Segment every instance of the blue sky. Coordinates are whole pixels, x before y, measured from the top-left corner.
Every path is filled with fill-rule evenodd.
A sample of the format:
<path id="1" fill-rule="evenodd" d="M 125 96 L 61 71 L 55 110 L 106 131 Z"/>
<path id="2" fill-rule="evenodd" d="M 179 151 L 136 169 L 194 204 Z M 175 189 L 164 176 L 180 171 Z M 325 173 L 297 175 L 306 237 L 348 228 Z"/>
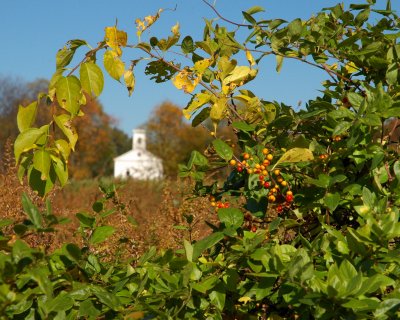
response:
<path id="1" fill-rule="evenodd" d="M 25 81 L 33 81 L 38 78 L 49 79 L 55 70 L 55 54 L 70 39 L 84 39 L 94 46 L 102 40 L 105 26 L 113 26 L 117 18 L 119 28 L 128 32 L 128 42 L 132 43 L 136 41 L 135 19 L 156 13 L 159 8 L 177 8 L 173 11 L 165 11 L 155 26 L 151 28 L 151 33 L 143 36 L 168 35 L 172 26 L 179 21 L 181 28 L 182 39 L 189 34 L 196 39 L 201 38 L 203 27 L 203 18 L 215 18 L 216 14 L 200 0 L 125 0 L 113 1 L 73 0 L 65 1 L 43 0 L 9 0 L 2 1 L 0 13 L 0 37 L 2 45 L 0 52 L 0 76 L 18 77 Z M 117 126 L 129 134 L 132 129 L 144 123 L 148 118 L 153 108 L 162 102 L 168 100 L 184 107 L 190 97 L 176 90 L 171 83 L 156 84 L 143 75 L 140 66 L 136 72 L 136 86 L 134 94 L 129 98 L 123 85 L 118 83 L 106 76 L 105 89 L 100 98 L 105 110 L 117 120 Z M 281 73 L 277 75 L 273 61 L 262 63 L 260 71 L 263 76 L 254 84 L 253 89 L 257 95 L 267 100 L 275 100 L 294 105 L 299 101 L 305 101 L 316 96 L 326 75 L 321 71 L 294 61 L 285 61 Z M 225 17 L 238 22 L 243 22 L 241 12 L 254 5 L 261 5 L 267 10 L 263 15 L 266 19 L 281 18 L 288 20 L 296 18 L 307 18 L 324 7 L 332 6 L 339 2 L 346 4 L 366 2 L 359 0 L 352 1 L 326 0 L 216 0 L 216 7 Z M 392 8 L 400 12 L 400 1 L 393 0 Z M 384 7 L 387 1 L 377 0 Z"/>

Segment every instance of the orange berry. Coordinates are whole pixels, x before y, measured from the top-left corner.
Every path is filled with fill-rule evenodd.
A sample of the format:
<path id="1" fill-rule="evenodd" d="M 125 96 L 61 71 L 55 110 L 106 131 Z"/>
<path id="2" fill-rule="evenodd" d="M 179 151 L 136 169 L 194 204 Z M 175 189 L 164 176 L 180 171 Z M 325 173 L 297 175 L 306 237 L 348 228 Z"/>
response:
<path id="1" fill-rule="evenodd" d="M 269 153 L 269 149 L 268 148 L 264 148 L 262 151 L 263 154 L 266 155 Z"/>
<path id="2" fill-rule="evenodd" d="M 269 201 L 271 202 L 275 202 L 276 198 L 274 195 L 270 195 L 268 198 Z"/>
<path id="3" fill-rule="evenodd" d="M 275 175 L 278 176 L 280 175 L 280 170 L 279 169 L 275 169 L 274 172 Z"/>
<path id="4" fill-rule="evenodd" d="M 281 180 L 281 185 L 284 187 L 288 185 L 287 181 L 283 180 L 282 182 Z"/>
<path id="5" fill-rule="evenodd" d="M 250 174 L 254 173 L 253 172 L 253 170 L 251 169 L 247 169 L 247 173 Z"/>
<path id="6" fill-rule="evenodd" d="M 277 189 L 275 187 L 271 189 L 270 192 L 273 193 L 277 193 Z"/>
<path id="7" fill-rule="evenodd" d="M 263 170 L 262 173 L 265 177 L 266 176 L 268 175 L 268 171 L 267 170 Z"/>
<path id="8" fill-rule="evenodd" d="M 236 160 L 235 159 L 231 159 L 229 162 L 229 163 L 231 166 L 235 166 L 236 164 Z"/>
<path id="9" fill-rule="evenodd" d="M 290 190 L 289 189 L 286 193 L 286 195 L 293 195 L 293 192 Z"/>
<path id="10" fill-rule="evenodd" d="M 246 164 L 246 160 L 242 160 L 242 164 L 245 165 Z"/>
<path id="11" fill-rule="evenodd" d="M 270 165 L 270 161 L 266 159 L 263 161 L 263 165 L 268 166 Z"/>
<path id="12" fill-rule="evenodd" d="M 248 153 L 244 153 L 243 156 L 243 158 L 247 160 L 250 159 L 250 155 Z"/>
<path id="13" fill-rule="evenodd" d="M 284 180 L 283 179 L 280 175 L 277 179 L 277 182 L 280 183 Z"/>
<path id="14" fill-rule="evenodd" d="M 255 167 L 256 169 L 260 169 L 260 164 L 256 164 Z"/>
<path id="15" fill-rule="evenodd" d="M 261 165 L 260 168 L 261 170 L 265 170 L 267 168 L 263 165 Z"/>
<path id="16" fill-rule="evenodd" d="M 268 154 L 267 156 L 267 160 L 271 161 L 273 159 L 273 155 L 272 154 Z"/>
<path id="17" fill-rule="evenodd" d="M 213 201 L 212 203 L 211 201 L 211 206 L 215 207 L 216 205 L 217 204 Z"/>

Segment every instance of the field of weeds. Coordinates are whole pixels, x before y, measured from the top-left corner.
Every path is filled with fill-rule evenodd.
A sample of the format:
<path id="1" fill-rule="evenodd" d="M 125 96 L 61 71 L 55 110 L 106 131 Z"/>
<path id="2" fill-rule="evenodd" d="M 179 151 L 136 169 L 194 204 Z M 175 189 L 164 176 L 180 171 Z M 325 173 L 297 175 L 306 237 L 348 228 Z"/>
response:
<path id="1" fill-rule="evenodd" d="M 152 181 L 119 181 L 109 178 L 91 180 L 72 181 L 62 189 L 58 188 L 49 195 L 48 200 L 51 204 L 53 212 L 56 216 L 68 218 L 70 222 L 56 227 L 55 232 L 44 232 L 40 234 L 26 234 L 22 237 L 31 245 L 42 247 L 47 251 L 52 251 L 62 246 L 63 243 L 70 242 L 81 244 L 82 240 L 81 234 L 77 230 L 80 224 L 76 217 L 77 213 L 93 212 L 93 204 L 104 196 L 100 186 L 106 189 L 115 185 L 115 196 L 107 200 L 105 205 L 110 214 L 103 218 L 101 224 L 115 226 L 116 232 L 102 246 L 97 248 L 99 254 L 105 257 L 115 257 L 121 254 L 128 255 L 134 258 L 152 246 L 156 246 L 158 249 L 177 248 L 184 238 L 193 240 L 201 238 L 211 231 L 204 221 L 215 222 L 216 216 L 209 203 L 208 198 L 190 198 L 190 192 L 192 185 L 187 181 L 176 180 Z M 1 219 L 10 219 L 15 222 L 4 230 L 8 235 L 12 234 L 16 237 L 13 226 L 19 223 L 23 223 L 26 218 L 21 202 L 21 196 L 25 192 L 41 210 L 45 210 L 47 204 L 41 198 L 32 193 L 29 188 L 18 181 L 16 169 L 10 151 L 4 154 L 0 163 L 0 205 Z M 185 217 L 193 216 L 193 222 L 189 225 Z"/>

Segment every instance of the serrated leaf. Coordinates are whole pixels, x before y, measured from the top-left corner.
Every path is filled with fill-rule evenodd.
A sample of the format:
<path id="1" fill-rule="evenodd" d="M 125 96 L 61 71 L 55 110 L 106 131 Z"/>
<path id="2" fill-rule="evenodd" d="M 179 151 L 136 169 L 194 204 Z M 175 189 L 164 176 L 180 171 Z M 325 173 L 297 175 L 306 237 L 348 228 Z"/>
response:
<path id="1" fill-rule="evenodd" d="M 306 148 L 293 148 L 284 153 L 279 160 L 275 163 L 274 167 L 275 167 L 280 163 L 292 163 L 306 161 L 310 161 L 314 159 L 313 153 L 308 149 Z"/>
<path id="2" fill-rule="evenodd" d="M 61 77 L 57 82 L 55 87 L 56 91 L 57 100 L 61 107 L 65 109 L 73 115 L 77 115 L 80 108 L 80 101 L 82 96 L 81 89 L 81 84 L 78 78 L 72 75 L 65 77 Z"/>
<path id="3" fill-rule="evenodd" d="M 106 70 L 109 75 L 114 79 L 118 81 L 119 81 L 125 70 L 125 66 L 124 64 L 119 57 L 117 53 L 111 50 L 107 50 L 104 54 L 103 59 L 103 63 Z"/>
<path id="4" fill-rule="evenodd" d="M 81 65 L 80 70 L 80 79 L 82 87 L 89 95 L 99 96 L 103 90 L 104 84 L 104 77 L 102 72 L 99 66 L 92 62 L 86 62 Z"/>
<path id="5" fill-rule="evenodd" d="M 225 160 L 228 161 L 231 159 L 232 159 L 233 153 L 233 151 L 231 147 L 223 141 L 219 139 L 217 139 L 212 142 L 212 143 L 218 155 Z"/>
<path id="6" fill-rule="evenodd" d="M 28 105 L 28 106 L 24 107 L 20 105 L 18 109 L 17 119 L 17 123 L 19 131 L 22 132 L 30 128 L 33 124 L 36 118 L 37 110 L 37 101 L 35 101 Z"/>
<path id="7" fill-rule="evenodd" d="M 126 87 L 128 91 L 128 96 L 132 96 L 131 95 L 134 90 L 135 84 L 135 79 L 134 75 L 133 70 L 126 70 L 124 74 L 124 80 Z"/>

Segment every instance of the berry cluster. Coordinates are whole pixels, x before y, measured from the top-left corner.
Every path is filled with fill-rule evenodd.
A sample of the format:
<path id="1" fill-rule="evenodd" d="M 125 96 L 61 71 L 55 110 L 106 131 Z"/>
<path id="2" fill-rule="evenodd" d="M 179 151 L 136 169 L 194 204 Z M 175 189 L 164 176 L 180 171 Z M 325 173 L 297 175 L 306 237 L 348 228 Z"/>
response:
<path id="1" fill-rule="evenodd" d="M 270 173 L 269 168 L 274 157 L 268 148 L 264 148 L 262 151 L 262 158 L 257 160 L 247 152 L 242 154 L 242 160 L 238 161 L 234 159 L 230 160 L 230 165 L 234 167 L 239 173 L 246 172 L 250 175 L 254 174 L 259 175 L 259 186 L 268 190 L 268 203 L 277 203 L 276 209 L 279 214 L 286 208 L 289 208 L 294 200 L 293 193 L 290 189 L 289 183 L 282 177 L 280 169 L 275 169 Z"/>
<path id="2" fill-rule="evenodd" d="M 216 198 L 214 196 L 210 196 L 209 200 L 212 207 L 215 207 L 215 211 L 218 211 L 218 209 L 225 208 L 229 208 L 230 205 L 229 202 L 216 201 Z"/>

